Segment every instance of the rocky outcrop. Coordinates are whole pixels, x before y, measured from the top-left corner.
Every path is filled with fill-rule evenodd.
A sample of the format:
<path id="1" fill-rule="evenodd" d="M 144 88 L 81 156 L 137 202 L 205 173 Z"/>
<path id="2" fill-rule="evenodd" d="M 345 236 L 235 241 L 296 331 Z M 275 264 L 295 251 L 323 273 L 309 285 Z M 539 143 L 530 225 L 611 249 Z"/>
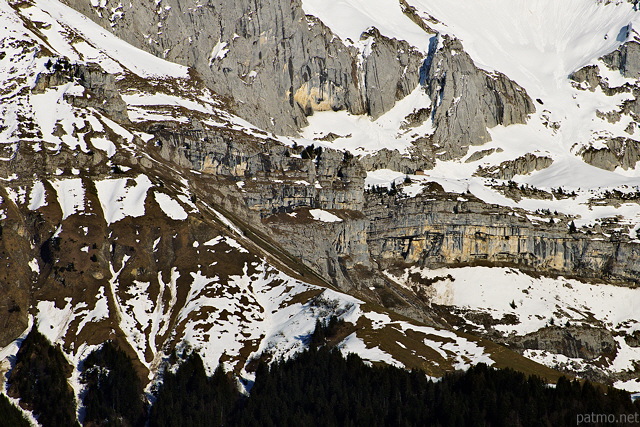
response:
<path id="1" fill-rule="evenodd" d="M 604 63 L 612 69 L 619 70 L 624 77 L 631 78 L 636 78 L 640 77 L 640 44 L 636 41 L 630 41 L 625 43 L 617 49 L 601 58 Z"/>
<path id="2" fill-rule="evenodd" d="M 424 170 L 433 168 L 434 164 L 432 153 L 431 151 L 421 150 L 417 147 L 412 152 L 410 156 L 401 154 L 396 150 L 383 149 L 373 154 L 369 154 L 360 158 L 359 161 L 367 171 L 372 171 L 380 169 L 389 169 L 408 174 L 413 174 L 418 170 Z"/>
<path id="3" fill-rule="evenodd" d="M 597 65 L 588 65 L 576 71 L 569 75 L 569 79 L 579 84 L 575 86 L 583 90 L 590 90 L 591 92 L 595 91 L 597 87 L 599 87 L 601 83 L 601 79 L 599 69 Z"/>
<path id="4" fill-rule="evenodd" d="M 560 274 L 585 278 L 598 278 L 626 285 L 640 285 L 640 266 L 634 261 L 640 254 L 639 245 L 613 237 L 609 239 L 598 239 L 583 233 L 569 233 L 566 219 L 533 224 L 523 215 L 495 205 L 488 205 L 468 193 L 462 197 L 456 194 L 438 193 L 422 194 L 414 198 L 404 198 L 370 194 L 364 211 L 370 221 L 368 243 L 372 258 L 384 266 L 399 262 L 431 267 L 475 265 L 514 266 L 526 271 L 550 274 Z"/>
<path id="5" fill-rule="evenodd" d="M 422 81 L 432 102 L 431 108 L 433 125 L 435 129 L 432 139 L 438 150 L 436 156 L 443 160 L 457 159 L 466 155 L 469 145 L 479 145 L 491 140 L 487 129 L 500 125 L 507 126 L 511 124 L 525 123 L 529 115 L 535 111 L 535 106 L 524 89 L 500 73 L 490 74 L 477 68 L 470 57 L 464 50 L 461 41 L 444 36 L 439 47 L 434 43 L 422 69 Z"/>
<path id="6" fill-rule="evenodd" d="M 611 333 L 604 329 L 588 327 L 568 326 L 551 326 L 523 336 L 509 337 L 509 343 L 514 346 L 523 350 L 529 349 L 534 350 L 543 350 L 558 354 L 562 354 L 570 358 L 577 358 L 592 361 L 603 356 L 609 357 L 610 361 L 614 359 L 617 352 L 617 345 Z"/>
<path id="7" fill-rule="evenodd" d="M 505 151 L 501 148 L 495 149 L 496 148 L 492 148 L 490 149 L 477 151 L 470 155 L 465 161 L 465 163 L 471 163 L 482 159 L 494 153 L 495 152 L 501 152 Z"/>
<path id="8" fill-rule="evenodd" d="M 370 51 L 363 54 L 362 66 L 364 76 L 363 89 L 367 112 L 374 120 L 393 107 L 396 100 L 400 100 L 413 91 L 419 81 L 420 68 L 422 64 L 422 55 L 414 48 L 405 41 L 384 37 L 374 28 L 362 34 L 362 39 L 370 44 Z"/>
<path id="9" fill-rule="evenodd" d="M 603 141 L 605 147 L 599 148 L 590 146 L 582 150 L 580 154 L 585 162 L 602 169 L 612 171 L 619 167 L 626 170 L 635 168 L 638 161 L 640 161 L 640 142 L 629 138 L 618 137 Z"/>
<path id="10" fill-rule="evenodd" d="M 498 165 L 485 168 L 479 167 L 475 175 L 478 176 L 508 180 L 512 179 L 516 175 L 526 175 L 534 171 L 545 169 L 553 163 L 553 159 L 546 156 L 538 156 L 528 153 L 514 160 L 505 161 Z"/>
<path id="11" fill-rule="evenodd" d="M 69 5 L 94 20 L 126 41 L 155 55 L 194 68 L 213 91 L 226 97 L 237 113 L 261 128 L 285 134 L 293 134 L 306 123 L 305 116 L 321 110 L 348 110 L 355 114 L 369 113 L 376 118 L 417 86 L 422 56 L 405 42 L 386 38 L 373 29 L 364 36 L 370 39 L 371 53 L 362 57 L 357 49 L 347 46 L 316 18 L 305 15 L 299 0 L 254 1 L 244 0 L 233 2 L 218 0 L 204 5 L 176 0 L 165 0 L 161 2 L 135 2 L 125 8 L 117 0 L 108 0 L 95 7 L 83 0 L 63 0 Z"/>
<path id="12" fill-rule="evenodd" d="M 293 216 L 285 213 L 269 216 L 264 223 L 271 229 L 276 240 L 284 242 L 289 252 L 296 257 L 302 260 L 328 280 L 336 287 L 345 290 L 361 288 L 365 285 L 354 280 L 353 274 L 356 267 L 367 270 L 371 268 L 367 245 L 367 233 L 368 221 L 361 212 L 344 210 L 330 212 L 342 220 L 333 222 L 327 222 L 311 219 L 307 209 L 296 210 Z"/>
<path id="13" fill-rule="evenodd" d="M 156 135 L 156 142 L 164 158 L 221 178 L 227 177 L 238 183 L 238 188 L 248 207 L 264 216 L 279 212 L 289 211 L 302 206 L 315 208 L 361 210 L 364 204 L 363 191 L 366 173 L 357 160 L 335 150 L 305 147 L 287 147 L 276 141 L 253 138 L 241 132 L 222 128 L 218 129 L 204 128 L 196 124 L 191 128 L 172 129 L 158 126 L 148 130 Z"/>
<path id="14" fill-rule="evenodd" d="M 569 218 L 552 218 L 534 223 L 526 219 L 526 213 L 484 203 L 470 194 L 449 194 L 432 187 L 415 198 L 364 193 L 365 169 L 358 160 L 337 151 L 307 147 L 286 147 L 276 141 L 265 140 L 228 129 L 199 127 L 195 123 L 192 129 L 154 128 L 146 131 L 156 135 L 156 145 L 165 158 L 193 167 L 211 176 L 229 180 L 235 190 L 233 195 L 256 216 L 251 218 L 240 206 L 227 206 L 250 224 L 258 218 L 257 226 L 306 264 L 344 289 L 356 287 L 351 276 L 357 264 L 369 268 L 369 256 L 382 267 L 398 262 L 427 266 L 476 265 L 514 266 L 529 271 L 602 279 L 623 284 L 637 284 L 640 271 L 634 260 L 640 252 L 639 246 L 615 235 L 609 238 L 581 233 L 569 233 Z M 299 221 L 294 219 L 298 211 L 317 208 L 348 213 L 340 223 L 325 224 L 314 221 Z M 504 167 L 503 173 L 526 173 L 536 169 L 538 160 L 548 167 L 549 159 L 532 156 Z"/>
<path id="15" fill-rule="evenodd" d="M 49 61 L 46 65 L 46 71 L 39 74 L 33 92 L 40 93 L 49 88 L 72 82 L 76 82 L 84 88 L 84 92 L 80 95 L 65 95 L 67 101 L 79 108 L 91 107 L 120 123 L 129 123 L 126 104 L 119 93 L 114 76 L 106 72 L 99 66 L 95 64 L 72 64 L 65 59 L 58 59 L 54 62 Z"/>

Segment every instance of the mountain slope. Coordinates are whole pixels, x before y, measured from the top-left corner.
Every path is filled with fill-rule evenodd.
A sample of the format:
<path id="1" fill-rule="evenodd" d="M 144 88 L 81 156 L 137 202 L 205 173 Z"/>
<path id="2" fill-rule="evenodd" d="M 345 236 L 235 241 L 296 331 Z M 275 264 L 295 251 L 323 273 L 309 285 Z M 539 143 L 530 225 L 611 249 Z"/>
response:
<path id="1" fill-rule="evenodd" d="M 89 353 L 107 339 L 116 340 L 136 361 L 140 373 L 153 383 L 159 368 L 174 350 L 190 347 L 200 352 L 210 372 L 221 362 L 246 380 L 252 379 L 252 362 L 260 358 L 286 357 L 306 347 L 317 321 L 338 315 L 349 325 L 335 343 L 345 353 L 356 352 L 368 361 L 423 368 L 433 376 L 481 362 L 510 367 L 506 349 L 471 336 L 421 324 L 386 313 L 384 309 L 328 288 L 328 283 L 283 250 L 277 242 L 220 205 L 219 199 L 234 204 L 227 194 L 250 191 L 251 182 L 231 180 L 225 164 L 216 175 L 214 159 L 203 159 L 202 172 L 191 169 L 191 164 L 166 139 L 181 127 L 200 126 L 201 131 L 216 132 L 222 138 L 231 137 L 257 149 L 283 146 L 263 132 L 224 110 L 226 104 L 187 69 L 140 52 L 99 29 L 91 21 L 55 3 L 3 5 L 1 17 L 6 28 L 4 66 L 3 133 L 7 154 L 2 163 L 2 245 L 6 262 L 1 267 L 6 305 L 2 313 L 2 360 L 7 370 L 23 336 L 34 325 L 50 340 L 59 345 L 76 368 Z M 326 229 L 334 222 L 350 221 L 345 210 L 335 210 L 339 217 L 325 210 L 297 210 L 301 223 Z M 517 357 L 521 369 L 555 378 L 559 374 Z M 73 372 L 72 385 L 79 394 L 78 371 Z M 297 162 L 315 169 L 312 158 Z M 233 209 L 248 209 L 244 200 Z M 299 188 L 316 187 L 307 183 L 296 184 Z"/>
<path id="2" fill-rule="evenodd" d="M 0 274 L 2 359 L 7 370 L 23 335 L 34 324 L 78 366 L 90 351 L 107 339 L 116 339 L 137 362 L 138 370 L 151 384 L 173 350 L 192 347 L 201 354 L 210 373 L 220 361 L 246 381 L 252 380 L 256 360 L 290 356 L 308 345 L 317 320 L 338 316 L 347 322 L 333 343 L 345 353 L 356 352 L 367 361 L 422 368 L 431 376 L 483 362 L 557 379 L 558 369 L 636 390 L 638 362 L 637 319 L 632 310 L 638 291 L 638 193 L 635 102 L 638 92 L 634 24 L 637 15 L 628 4 L 600 4 L 577 0 L 555 10 L 559 23 L 584 22 L 583 32 L 547 32 L 548 41 L 537 37 L 541 24 L 532 19 L 547 2 L 501 4 L 502 16 L 464 2 L 464 11 L 435 0 L 396 3 L 382 0 L 376 8 L 349 1 L 336 10 L 313 1 L 215 5 L 166 1 L 125 6 L 111 2 L 56 1 L 31 1 L 0 3 L 3 28 L 1 157 Z M 497 19 L 521 24 L 519 37 L 493 51 L 492 45 L 515 34 L 511 25 L 495 25 Z M 549 66 L 529 71 L 532 56 Z M 558 38 L 571 35 L 572 43 L 559 45 Z M 471 25 L 471 11 L 483 19 Z M 71 381 L 80 394 L 76 371 Z"/>

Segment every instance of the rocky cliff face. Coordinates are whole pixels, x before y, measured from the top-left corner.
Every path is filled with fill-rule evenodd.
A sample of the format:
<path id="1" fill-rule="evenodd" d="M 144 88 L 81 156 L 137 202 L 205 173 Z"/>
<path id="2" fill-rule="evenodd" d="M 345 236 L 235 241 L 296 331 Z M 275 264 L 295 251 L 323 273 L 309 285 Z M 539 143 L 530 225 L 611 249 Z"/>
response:
<path id="1" fill-rule="evenodd" d="M 461 41 L 444 36 L 440 47 L 434 42 L 422 70 L 422 79 L 432 103 L 431 108 L 435 131 L 432 138 L 436 148 L 436 157 L 442 160 L 456 159 L 466 155 L 469 145 L 480 145 L 490 140 L 487 128 L 526 122 L 528 115 L 535 111 L 535 107 L 525 90 L 502 74 L 498 73 L 490 74 L 477 68 L 470 57 L 464 50 Z"/>
<path id="2" fill-rule="evenodd" d="M 489 73 L 477 68 L 458 40 L 445 36 L 438 47 L 438 36 L 433 36 L 431 49 L 427 58 L 405 41 L 386 37 L 374 28 L 363 33 L 359 41 L 341 40 L 315 17 L 305 15 L 299 1 L 215 3 L 181 2 L 170 0 L 155 4 L 139 3 L 124 6 L 112 0 L 93 6 L 86 0 L 65 0 L 66 4 L 80 11 L 125 40 L 160 57 L 192 67 L 215 92 L 225 97 L 235 112 L 259 127 L 282 134 L 293 134 L 307 123 L 305 118 L 315 111 L 346 110 L 354 114 L 366 114 L 374 119 L 386 112 L 422 82 L 433 103 L 424 109 L 431 112 L 435 133 L 429 138 L 416 138 L 413 167 L 429 168 L 435 157 L 445 160 L 463 157 L 470 145 L 482 144 L 490 140 L 487 127 L 524 123 L 535 108 L 524 89 L 499 72 Z"/>
<path id="3" fill-rule="evenodd" d="M 523 212 L 513 211 L 484 203 L 473 196 L 441 193 L 424 193 L 418 197 L 406 199 L 383 196 L 373 196 L 366 201 L 365 213 L 370 220 L 368 239 L 369 247 L 372 257 L 381 264 L 406 263 L 432 267 L 448 265 L 494 265 L 515 266 L 526 271 L 605 279 L 629 285 L 639 283 L 640 269 L 636 262 L 640 249 L 637 244 L 615 238 L 603 240 L 581 233 L 569 234 L 567 220 L 550 219 L 546 222 L 540 221 L 535 224 L 528 220 Z"/>
<path id="4" fill-rule="evenodd" d="M 566 326 L 562 327 L 557 326 L 553 327 L 548 327 L 534 333 L 528 334 L 524 336 L 509 340 L 523 349 L 550 351 L 561 354 L 574 359 L 585 359 L 594 362 L 601 357 L 608 357 L 612 359 L 616 352 L 616 343 L 611 334 L 602 329 Z"/>
<path id="5" fill-rule="evenodd" d="M 640 43 L 632 40 L 623 44 L 621 47 L 610 53 L 602 57 L 603 62 L 612 69 L 619 70 L 624 77 L 631 78 L 636 78 L 640 77 Z M 626 32 L 627 38 L 632 28 L 627 28 Z"/>
<path id="6" fill-rule="evenodd" d="M 481 176 L 489 178 L 495 178 L 505 180 L 509 180 L 518 175 L 527 175 L 534 171 L 545 169 L 553 163 L 553 159 L 545 156 L 537 156 L 529 153 L 514 160 L 505 161 L 498 165 L 487 168 L 480 167 L 476 173 L 477 176 Z"/>
<path id="7" fill-rule="evenodd" d="M 380 34 L 381 33 L 374 28 L 362 34 L 361 39 L 370 46 L 367 52 L 362 54 L 362 72 L 364 77 L 363 90 L 368 114 L 375 119 L 393 107 L 396 101 L 402 99 L 417 87 L 423 56 L 413 47 L 406 42 L 388 38 Z"/>
<path id="8" fill-rule="evenodd" d="M 334 150 L 311 147 L 287 147 L 274 140 L 255 138 L 234 130 L 205 128 L 192 129 L 186 128 L 175 129 L 163 128 L 154 129 L 153 125 L 148 130 L 156 136 L 156 143 L 162 156 L 214 176 L 225 177 L 236 182 L 236 189 L 241 194 L 249 208 L 259 213 L 262 217 L 284 211 L 290 212 L 297 207 L 361 210 L 364 203 L 363 193 L 365 172 L 357 160 Z"/>
<path id="9" fill-rule="evenodd" d="M 370 261 L 367 244 L 367 231 L 368 221 L 361 212 L 353 211 L 330 211 L 341 220 L 333 222 L 325 222 L 312 219 L 307 209 L 298 210 L 291 216 L 285 213 L 271 216 L 264 221 L 275 240 L 286 242 L 285 246 L 290 253 L 303 261 L 338 288 L 346 290 L 363 289 L 367 283 L 360 280 L 359 271 L 370 271 L 372 266 Z"/>
<path id="10" fill-rule="evenodd" d="M 317 18 L 306 16 L 299 1 L 280 0 L 273 2 L 242 1 L 230 3 L 221 1 L 202 4 L 198 1 L 166 0 L 162 2 L 136 2 L 124 7 L 121 2 L 110 0 L 94 7 L 87 0 L 65 0 L 67 4 L 86 15 L 128 42 L 161 57 L 194 68 L 214 91 L 233 100 L 233 107 L 236 112 L 258 126 L 278 133 L 291 134 L 306 124 L 305 116 L 324 110 L 347 110 L 355 114 L 367 113 L 377 117 L 417 86 L 422 55 L 405 42 L 384 37 L 374 30 L 362 35 L 371 47 L 370 53 L 365 55 L 338 38 Z"/>
<path id="11" fill-rule="evenodd" d="M 72 64 L 63 57 L 54 62 L 50 61 L 46 64 L 46 72 L 40 73 L 32 93 L 38 94 L 44 92 L 49 88 L 76 82 L 84 88 L 82 95 L 78 96 L 67 95 L 68 102 L 79 108 L 95 108 L 101 113 L 112 118 L 119 123 L 129 123 L 126 104 L 119 93 L 114 76 L 106 72 L 100 67 L 94 64 Z"/>
<path id="12" fill-rule="evenodd" d="M 640 142 L 629 138 L 616 137 L 616 138 L 605 139 L 603 148 L 588 147 L 581 151 L 581 155 L 585 162 L 599 168 L 612 171 L 619 167 L 625 170 L 634 169 L 637 163 L 640 159 Z"/>

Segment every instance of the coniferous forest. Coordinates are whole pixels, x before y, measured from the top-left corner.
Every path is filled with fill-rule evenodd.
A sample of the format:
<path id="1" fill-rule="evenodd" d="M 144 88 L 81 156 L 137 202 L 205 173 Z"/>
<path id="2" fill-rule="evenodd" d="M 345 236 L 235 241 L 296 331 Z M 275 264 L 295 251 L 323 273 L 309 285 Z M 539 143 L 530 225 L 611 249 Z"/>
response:
<path id="1" fill-rule="evenodd" d="M 14 406 L 5 395 L 0 394 L 0 425 L 4 426 L 25 427 L 29 427 L 30 425 L 19 409 Z"/>
<path id="2" fill-rule="evenodd" d="M 16 363 L 8 378 L 8 392 L 11 397 L 20 398 L 21 403 L 27 408 L 32 410 L 40 423 L 44 427 L 73 426 L 78 425 L 76 418 L 76 405 L 73 391 L 67 380 L 71 376 L 72 368 L 59 348 L 52 345 L 37 329 L 33 328 L 24 340 L 16 356 Z"/>
<path id="3" fill-rule="evenodd" d="M 107 342 L 99 349 L 90 354 L 84 362 L 81 378 L 81 382 L 85 387 L 83 402 L 85 409 L 85 424 L 100 426 L 101 425 L 143 426 L 145 422 L 145 406 L 143 398 L 143 387 L 128 356 L 111 342 Z"/>
<path id="4" fill-rule="evenodd" d="M 145 404 L 142 384 L 129 357 L 109 341 L 84 360 L 80 379 L 84 389 L 82 395 L 83 421 L 86 426 L 190 426 L 543 426 L 576 426 L 579 414 L 640 414 L 640 400 L 634 403 L 627 392 L 563 378 L 552 388 L 544 380 L 510 370 L 500 370 L 481 364 L 463 372 L 451 373 L 437 381 L 431 381 L 422 371 L 409 371 L 384 365 L 372 366 L 355 355 L 344 357 L 340 352 L 325 345 L 314 346 L 290 360 L 258 365 L 255 382 L 248 397 L 239 392 L 235 379 L 219 366 L 209 378 L 201 359 L 196 352 L 183 354 L 174 368 L 163 370 L 162 381 L 153 390 L 152 406 Z M 9 392 L 12 397 L 19 398 L 22 406 L 31 410 L 43 426 L 77 426 L 73 393 L 67 381 L 71 369 L 59 348 L 53 346 L 34 329 L 25 339 L 16 357 L 16 364 L 9 377 Z M 3 395 L 0 401 L 0 426 L 20 426 L 28 424 L 18 409 Z M 628 425 L 627 424 L 585 423 L 589 425 Z"/>

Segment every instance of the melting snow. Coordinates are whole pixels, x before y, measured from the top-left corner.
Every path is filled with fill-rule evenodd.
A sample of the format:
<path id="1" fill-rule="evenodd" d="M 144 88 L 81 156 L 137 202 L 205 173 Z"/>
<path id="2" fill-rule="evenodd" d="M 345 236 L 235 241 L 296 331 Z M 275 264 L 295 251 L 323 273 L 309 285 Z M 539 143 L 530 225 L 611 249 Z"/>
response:
<path id="1" fill-rule="evenodd" d="M 324 222 L 340 222 L 343 220 L 342 219 L 335 215 L 331 213 L 324 210 L 318 209 L 313 209 L 309 210 L 309 212 L 312 216 L 314 220 L 316 220 Z"/>
<path id="2" fill-rule="evenodd" d="M 116 61 L 140 77 L 147 78 L 163 77 L 188 78 L 188 68 L 158 58 L 151 54 L 136 48 L 115 36 L 92 21 L 87 17 L 58 1 L 35 0 L 34 5 L 51 17 L 46 21 L 59 23 L 74 30 L 94 49 L 101 53 L 96 55 L 92 50 L 88 59 L 97 59 L 100 64 L 104 63 L 107 69 L 114 69 L 113 61 Z M 54 47 L 65 48 L 68 44 L 68 40 L 63 40 L 62 42 Z M 111 59 L 103 62 L 105 56 Z"/>
<path id="3" fill-rule="evenodd" d="M 146 175 L 140 175 L 135 178 L 127 178 L 111 179 L 95 182 L 105 219 L 109 225 L 126 217 L 126 216 L 137 217 L 144 215 L 145 211 L 144 205 L 147 194 L 147 192 L 153 185 Z"/>
<path id="4" fill-rule="evenodd" d="M 176 220 L 184 220 L 188 218 L 188 215 L 180 203 L 175 200 L 168 195 L 164 193 L 154 192 L 154 196 L 158 204 L 161 208 L 164 213 L 170 218 Z"/>
<path id="5" fill-rule="evenodd" d="M 372 27 L 376 27 L 383 35 L 407 41 L 424 52 L 428 51 L 430 35 L 426 33 L 412 21 L 408 16 L 403 13 L 399 2 L 391 0 L 347 0 L 336 2 L 328 2 L 321 0 L 302 0 L 302 6 L 306 13 L 318 17 L 340 37 L 344 40 L 349 39 L 353 41 L 358 41 L 362 32 Z"/>
<path id="6" fill-rule="evenodd" d="M 63 214 L 62 219 L 63 220 L 80 211 L 84 210 L 85 202 L 85 191 L 81 178 L 73 178 L 69 179 L 50 181 L 56 191 L 59 205 L 60 205 Z"/>
<path id="7" fill-rule="evenodd" d="M 101 150 L 105 152 L 109 158 L 113 157 L 116 151 L 116 147 L 114 143 L 105 138 L 100 137 L 98 138 L 92 138 L 91 143 L 95 148 Z"/>
<path id="8" fill-rule="evenodd" d="M 407 115 L 417 110 L 429 107 L 431 103 L 429 98 L 421 87 L 416 87 L 412 93 L 396 103 L 393 108 L 374 121 L 370 117 L 353 115 L 345 111 L 337 111 L 315 112 L 312 116 L 308 117 L 309 125 L 302 130 L 303 139 L 296 141 L 300 145 L 307 145 L 311 143 L 340 150 L 347 150 L 355 154 L 362 155 L 374 153 L 382 149 L 397 150 L 401 153 L 406 154 L 411 146 L 415 133 L 430 134 L 433 130 L 429 119 L 423 125 L 407 130 L 399 130 Z M 330 132 L 339 136 L 331 142 L 314 139 L 326 136 Z"/>
<path id="9" fill-rule="evenodd" d="M 229 51 L 230 50 L 226 48 L 229 44 L 225 42 L 222 42 L 219 40 L 212 50 L 209 60 L 209 64 L 211 65 L 217 59 L 223 59 Z"/>
<path id="10" fill-rule="evenodd" d="M 74 318 L 74 307 L 70 298 L 65 298 L 66 304 L 63 308 L 57 308 L 55 301 L 38 301 L 37 308 L 36 322 L 38 326 L 38 330 L 51 342 L 55 342 L 65 336 L 68 326 Z"/>
<path id="11" fill-rule="evenodd" d="M 395 360 L 392 356 L 376 347 L 368 348 L 362 339 L 358 338 L 355 333 L 352 333 L 339 344 L 339 348 L 345 356 L 351 353 L 354 353 L 358 355 L 363 359 L 370 362 L 384 362 L 393 366 L 403 367 L 403 365 Z"/>
<path id="12" fill-rule="evenodd" d="M 492 327 L 506 334 L 522 335 L 536 331 L 551 324 L 562 325 L 569 323 L 577 326 L 594 324 L 614 332 L 628 334 L 640 329 L 640 323 L 637 319 L 637 308 L 640 304 L 640 288 L 631 288 L 602 284 L 591 284 L 563 278 L 532 277 L 513 269 L 484 267 L 446 268 L 430 270 L 414 267 L 408 269 L 402 281 L 407 280 L 409 272 L 418 273 L 425 278 L 436 279 L 426 292 L 433 303 L 488 313 L 498 321 L 507 315 L 514 316 L 518 321 L 514 324 L 497 324 Z M 608 367 L 613 373 L 633 368 L 634 363 L 640 362 L 640 349 L 629 346 L 621 336 L 616 336 L 618 354 Z M 527 356 L 539 362 L 554 366 L 559 363 L 574 363 L 559 356 L 545 352 L 533 352 Z"/>

